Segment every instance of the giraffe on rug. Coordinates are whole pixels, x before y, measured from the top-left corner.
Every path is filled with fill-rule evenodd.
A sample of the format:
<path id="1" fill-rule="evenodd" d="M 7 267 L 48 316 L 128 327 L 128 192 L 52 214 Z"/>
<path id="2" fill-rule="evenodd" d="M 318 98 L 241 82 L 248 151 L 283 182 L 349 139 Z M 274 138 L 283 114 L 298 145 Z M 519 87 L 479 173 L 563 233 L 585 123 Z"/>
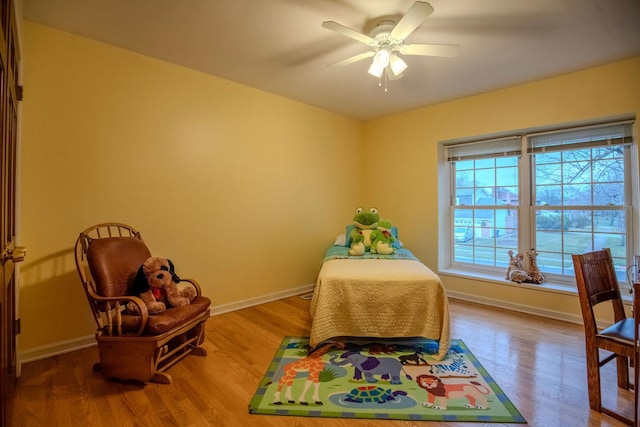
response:
<path id="1" fill-rule="evenodd" d="M 320 382 L 319 377 L 325 366 L 322 356 L 335 346 L 339 348 L 344 348 L 342 343 L 336 342 L 331 342 L 320 347 L 314 350 L 306 357 L 289 363 L 283 367 L 283 375 L 279 380 L 277 390 L 274 394 L 274 399 L 273 404 L 278 405 L 282 404 L 280 395 L 284 385 L 286 385 L 285 399 L 290 403 L 295 403 L 292 394 L 292 385 L 298 373 L 307 372 L 307 378 L 302 392 L 299 398 L 300 405 L 308 405 L 304 397 L 313 383 L 314 389 L 312 399 L 318 406 L 323 404 L 319 396 L 319 390 Z"/>
<path id="2" fill-rule="evenodd" d="M 545 279 L 538 266 L 536 258 L 538 254 L 534 248 L 533 248 L 526 252 L 528 257 L 529 263 L 529 275 L 531 279 L 530 283 L 541 284 Z"/>

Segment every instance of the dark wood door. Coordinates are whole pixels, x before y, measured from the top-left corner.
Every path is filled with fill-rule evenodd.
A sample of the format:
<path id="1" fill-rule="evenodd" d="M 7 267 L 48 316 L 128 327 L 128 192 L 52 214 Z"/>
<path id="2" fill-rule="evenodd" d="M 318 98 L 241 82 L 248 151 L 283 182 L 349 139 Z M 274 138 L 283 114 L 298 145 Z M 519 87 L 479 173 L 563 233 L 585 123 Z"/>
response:
<path id="1" fill-rule="evenodd" d="M 0 390 L 2 394 L 0 401 L 0 425 L 6 426 L 10 424 L 13 398 L 16 380 L 16 337 L 18 330 L 16 308 L 15 263 L 24 259 L 24 248 L 16 247 L 16 168 L 18 108 L 17 103 L 21 96 L 21 89 L 18 85 L 19 59 L 20 60 L 14 4 L 13 0 L 0 0 L 0 71 L 0 134 L 1 142 L 0 161 L 2 168 L 0 176 L 0 286 L 1 290 L 0 295 Z"/>

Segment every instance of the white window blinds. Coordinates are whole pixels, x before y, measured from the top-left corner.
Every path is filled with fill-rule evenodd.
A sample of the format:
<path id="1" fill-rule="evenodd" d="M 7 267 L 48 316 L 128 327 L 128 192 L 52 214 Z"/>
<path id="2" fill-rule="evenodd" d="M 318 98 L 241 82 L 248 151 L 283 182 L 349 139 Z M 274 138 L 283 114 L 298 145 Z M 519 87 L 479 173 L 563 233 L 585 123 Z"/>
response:
<path id="1" fill-rule="evenodd" d="M 633 122 L 623 122 L 604 125 L 598 125 L 572 129 L 565 131 L 558 131 L 536 134 L 532 134 L 528 136 L 528 154 L 534 154 L 553 151 L 572 150 L 582 149 L 610 145 L 629 145 L 632 141 L 632 126 Z"/>
<path id="2" fill-rule="evenodd" d="M 502 156 L 520 156 L 522 151 L 521 146 L 521 136 L 512 136 L 504 138 L 490 140 L 486 140 L 467 143 L 463 143 L 447 146 L 446 151 L 447 161 L 452 162 L 488 158 L 494 158 Z"/>

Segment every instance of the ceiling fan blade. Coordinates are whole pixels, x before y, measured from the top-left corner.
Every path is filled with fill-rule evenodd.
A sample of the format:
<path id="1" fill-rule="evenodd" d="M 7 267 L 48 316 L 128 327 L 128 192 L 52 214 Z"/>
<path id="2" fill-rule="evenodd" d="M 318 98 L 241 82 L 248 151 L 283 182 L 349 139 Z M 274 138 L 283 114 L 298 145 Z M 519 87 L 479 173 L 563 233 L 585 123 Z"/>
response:
<path id="1" fill-rule="evenodd" d="M 399 49 L 400 53 L 407 55 L 431 56 L 446 57 L 455 57 L 460 51 L 460 45 L 440 44 L 405 44 Z"/>
<path id="2" fill-rule="evenodd" d="M 399 41 L 403 40 L 425 21 L 434 11 L 433 7 L 429 3 L 416 1 L 394 28 L 390 34 L 391 38 Z"/>
<path id="3" fill-rule="evenodd" d="M 364 59 L 369 58 L 375 55 L 375 51 L 368 51 L 345 59 L 331 64 L 326 65 L 329 67 L 338 66 L 340 66 L 347 65 Z"/>
<path id="4" fill-rule="evenodd" d="M 374 39 L 366 35 L 349 28 L 333 21 L 326 21 L 322 23 L 323 27 L 330 30 L 351 38 L 366 44 L 370 44 L 374 42 Z"/>

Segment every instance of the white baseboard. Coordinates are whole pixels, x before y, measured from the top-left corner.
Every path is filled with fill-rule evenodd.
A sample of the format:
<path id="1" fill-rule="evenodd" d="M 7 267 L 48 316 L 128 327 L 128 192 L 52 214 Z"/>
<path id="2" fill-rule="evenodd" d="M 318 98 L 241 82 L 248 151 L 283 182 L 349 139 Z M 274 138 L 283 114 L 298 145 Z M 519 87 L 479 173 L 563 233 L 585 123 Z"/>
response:
<path id="1" fill-rule="evenodd" d="M 18 353 L 18 360 L 22 364 L 78 350 L 96 345 L 95 335 L 91 334 L 91 335 L 86 336 L 37 347 Z"/>
<path id="2" fill-rule="evenodd" d="M 292 296 L 302 294 L 313 291 L 315 284 L 310 284 L 286 290 L 257 297 L 217 306 L 213 306 L 211 311 L 213 316 L 254 306 L 269 302 L 278 300 Z"/>
<path id="3" fill-rule="evenodd" d="M 576 315 L 564 312 L 560 312 L 552 310 L 543 309 L 539 307 L 521 304 L 512 303 L 507 301 L 484 297 L 473 294 L 468 294 L 461 292 L 447 290 L 447 294 L 451 298 L 494 307 L 543 317 L 583 325 L 583 320 L 581 315 Z"/>
<path id="4" fill-rule="evenodd" d="M 22 364 L 66 353 L 82 349 L 93 346 L 97 344 L 93 334 L 86 336 L 37 347 L 18 353 L 18 372 L 20 372 Z M 294 288 L 257 297 L 226 304 L 211 307 L 211 315 L 213 316 L 281 299 L 296 295 L 307 293 L 314 289 L 315 284 L 310 284 Z"/>
<path id="5" fill-rule="evenodd" d="M 447 293 L 450 298 L 523 313 L 530 314 L 577 324 L 582 324 L 582 319 L 580 315 L 574 315 L 564 312 L 543 309 L 539 307 L 512 303 L 506 301 L 448 290 Z M 19 353 L 18 358 L 20 364 L 26 363 L 78 350 L 96 345 L 94 335 L 90 335 L 73 339 L 38 347 Z M 214 316 L 254 306 L 313 291 L 315 284 L 310 284 L 257 297 L 226 304 L 211 307 L 211 315 Z"/>

